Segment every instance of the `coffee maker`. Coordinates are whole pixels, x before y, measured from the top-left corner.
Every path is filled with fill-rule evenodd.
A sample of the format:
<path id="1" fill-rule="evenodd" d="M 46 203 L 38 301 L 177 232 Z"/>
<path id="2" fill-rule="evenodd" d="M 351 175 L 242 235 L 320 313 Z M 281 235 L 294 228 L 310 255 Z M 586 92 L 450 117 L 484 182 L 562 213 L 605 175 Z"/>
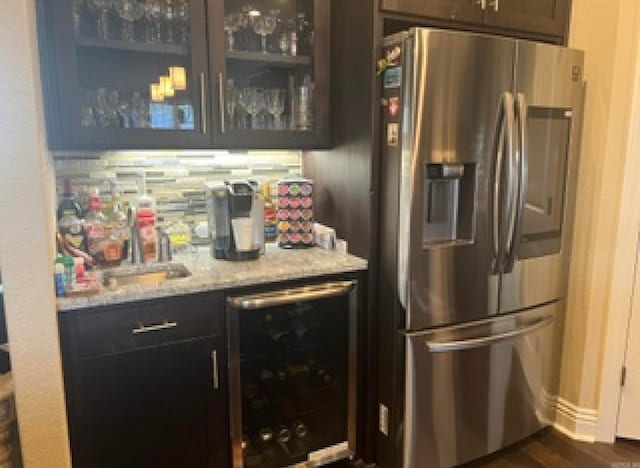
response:
<path id="1" fill-rule="evenodd" d="M 211 240 L 211 254 L 214 258 L 235 261 L 253 260 L 259 258 L 261 249 L 260 240 L 256 234 L 256 221 L 252 215 L 255 191 L 253 186 L 248 181 L 241 180 L 227 182 L 223 185 L 218 185 L 211 187 L 207 190 L 207 207 Z"/>

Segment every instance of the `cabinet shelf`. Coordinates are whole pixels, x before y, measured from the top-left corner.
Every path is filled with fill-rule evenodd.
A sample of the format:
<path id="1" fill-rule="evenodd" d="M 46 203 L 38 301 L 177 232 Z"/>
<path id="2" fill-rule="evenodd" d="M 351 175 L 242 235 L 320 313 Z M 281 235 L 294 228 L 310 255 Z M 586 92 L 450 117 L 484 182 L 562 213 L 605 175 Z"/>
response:
<path id="1" fill-rule="evenodd" d="M 312 61 L 310 56 L 296 56 L 248 51 L 235 51 L 226 51 L 226 58 L 231 60 L 253 62 L 257 62 L 268 63 L 274 65 L 288 66 L 311 65 Z"/>
<path id="2" fill-rule="evenodd" d="M 165 55 L 170 55 L 187 56 L 189 53 L 189 48 L 186 46 L 163 43 L 149 43 L 137 41 L 127 41 L 111 39 L 102 39 L 91 37 L 81 36 L 76 39 L 76 45 L 79 47 L 99 49 L 105 49 L 121 51 L 149 53 Z"/>

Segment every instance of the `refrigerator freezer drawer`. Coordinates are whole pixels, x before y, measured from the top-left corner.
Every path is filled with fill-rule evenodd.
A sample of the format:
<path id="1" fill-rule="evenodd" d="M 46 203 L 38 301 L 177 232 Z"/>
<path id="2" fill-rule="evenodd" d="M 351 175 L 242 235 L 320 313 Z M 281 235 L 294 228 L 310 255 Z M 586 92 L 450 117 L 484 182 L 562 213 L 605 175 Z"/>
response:
<path id="1" fill-rule="evenodd" d="M 418 333 L 407 333 L 406 348 L 405 449 L 404 468 L 428 467 L 437 468 L 452 467 L 482 456 L 522 439 L 549 424 L 553 417 L 553 403 L 557 388 L 557 348 L 559 340 L 554 339 L 559 305 L 555 303 L 534 309 L 493 319 Z"/>

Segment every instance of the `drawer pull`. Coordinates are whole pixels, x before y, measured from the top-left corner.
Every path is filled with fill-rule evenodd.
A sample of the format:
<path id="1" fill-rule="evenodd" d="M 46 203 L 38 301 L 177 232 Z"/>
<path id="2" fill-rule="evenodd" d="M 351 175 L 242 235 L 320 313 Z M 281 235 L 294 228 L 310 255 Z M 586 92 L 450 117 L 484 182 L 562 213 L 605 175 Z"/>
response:
<path id="1" fill-rule="evenodd" d="M 132 334 L 137 335 L 135 334 L 140 334 L 152 332 L 169 329 L 174 328 L 178 326 L 178 322 L 170 322 L 166 321 L 161 324 L 152 325 L 148 326 L 143 326 L 141 323 L 139 327 L 132 330 Z"/>
<path id="2" fill-rule="evenodd" d="M 217 390 L 218 388 L 219 390 L 219 374 L 218 367 L 217 350 L 213 350 L 211 353 L 212 364 L 213 378 L 213 388 Z"/>

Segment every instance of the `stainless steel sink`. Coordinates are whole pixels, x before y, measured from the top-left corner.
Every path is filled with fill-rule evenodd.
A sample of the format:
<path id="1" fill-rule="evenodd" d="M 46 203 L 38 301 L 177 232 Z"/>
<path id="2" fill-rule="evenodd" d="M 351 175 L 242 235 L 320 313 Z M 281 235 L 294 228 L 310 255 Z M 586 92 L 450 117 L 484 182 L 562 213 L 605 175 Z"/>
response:
<path id="1" fill-rule="evenodd" d="M 185 278 L 191 276 L 191 272 L 187 269 L 185 265 L 178 263 L 161 264 L 140 265 L 125 267 L 103 273 L 103 284 L 108 287 L 115 287 L 136 284 L 155 284 L 170 280 Z"/>

